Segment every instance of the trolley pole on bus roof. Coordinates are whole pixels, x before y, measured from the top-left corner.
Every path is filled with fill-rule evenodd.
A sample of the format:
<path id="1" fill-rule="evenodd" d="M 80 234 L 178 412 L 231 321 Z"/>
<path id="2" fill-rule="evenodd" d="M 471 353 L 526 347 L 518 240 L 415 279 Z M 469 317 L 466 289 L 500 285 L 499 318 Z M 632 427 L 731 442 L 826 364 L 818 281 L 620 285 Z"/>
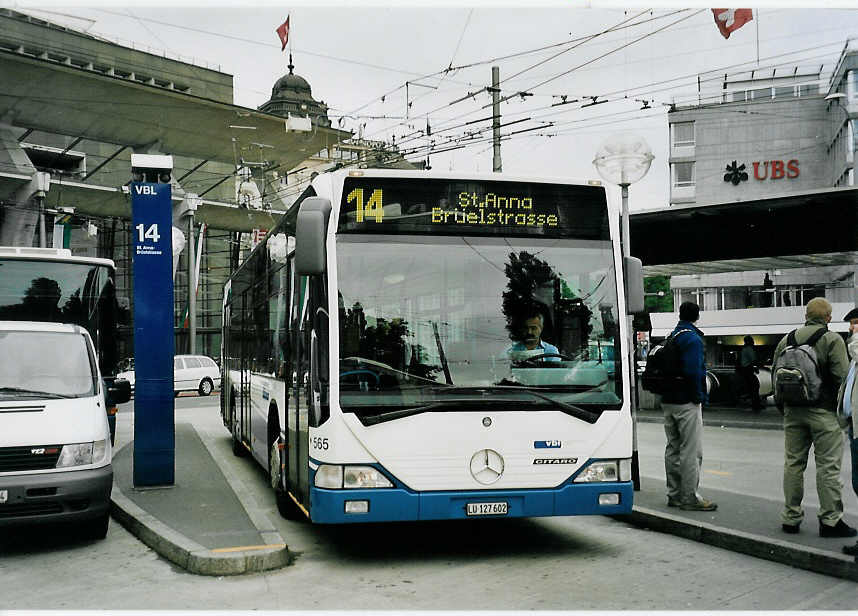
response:
<path id="1" fill-rule="evenodd" d="M 493 65 L 492 70 L 492 110 L 493 116 L 492 120 L 493 132 L 493 172 L 502 172 L 500 136 L 500 90 L 499 67 Z"/>

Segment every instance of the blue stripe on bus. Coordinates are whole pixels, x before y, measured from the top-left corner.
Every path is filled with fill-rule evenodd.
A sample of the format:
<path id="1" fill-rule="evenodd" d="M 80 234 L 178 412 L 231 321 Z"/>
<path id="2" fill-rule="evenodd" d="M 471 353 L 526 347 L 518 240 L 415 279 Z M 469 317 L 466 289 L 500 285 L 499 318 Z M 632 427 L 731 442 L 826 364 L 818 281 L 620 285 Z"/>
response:
<path id="1" fill-rule="evenodd" d="M 508 502 L 507 515 L 475 517 L 528 517 L 586 515 L 608 515 L 631 513 L 633 500 L 633 486 L 631 482 L 574 484 L 570 481 L 556 488 L 544 489 L 457 491 L 438 491 L 417 493 L 402 487 L 379 489 L 364 489 L 334 490 L 311 487 L 310 496 L 311 506 L 310 510 L 312 522 L 337 524 L 342 523 L 423 520 L 462 519 L 468 517 L 465 512 L 466 503 Z M 369 501 L 369 512 L 361 514 L 345 514 L 345 501 Z M 599 495 L 606 493 L 620 494 L 619 505 L 598 505 Z"/>

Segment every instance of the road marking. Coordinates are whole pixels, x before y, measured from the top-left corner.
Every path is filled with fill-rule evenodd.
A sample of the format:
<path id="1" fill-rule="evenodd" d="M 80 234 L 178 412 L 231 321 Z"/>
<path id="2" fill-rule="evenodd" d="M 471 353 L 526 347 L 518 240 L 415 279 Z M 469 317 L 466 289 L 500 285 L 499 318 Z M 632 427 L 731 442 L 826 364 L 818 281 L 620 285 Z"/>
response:
<path id="1" fill-rule="evenodd" d="M 282 544 L 274 544 L 251 546 L 241 546 L 225 548 L 212 549 L 211 551 L 217 553 L 224 553 L 244 551 L 260 550 L 272 548 L 273 549 L 280 549 L 286 547 L 286 544 L 280 543 Z"/>
<path id="2" fill-rule="evenodd" d="M 704 472 L 721 476 L 732 476 L 732 473 L 728 472 L 712 470 L 711 470 L 706 469 Z"/>

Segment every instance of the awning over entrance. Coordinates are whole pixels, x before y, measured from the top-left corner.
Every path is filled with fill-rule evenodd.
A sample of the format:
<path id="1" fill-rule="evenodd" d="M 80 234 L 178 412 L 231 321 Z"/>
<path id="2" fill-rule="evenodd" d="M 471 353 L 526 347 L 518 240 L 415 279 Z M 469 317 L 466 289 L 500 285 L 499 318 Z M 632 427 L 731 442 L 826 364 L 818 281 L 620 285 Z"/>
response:
<path id="1" fill-rule="evenodd" d="M 265 159 L 285 170 L 291 169 L 329 145 L 351 135 L 334 129 L 316 126 L 309 132 L 288 130 L 284 118 L 159 87 L 7 51 L 0 51 L 0 119 L 10 125 L 136 148 L 153 147 L 160 153 L 235 164 L 237 151 L 263 143 Z"/>
<path id="2" fill-rule="evenodd" d="M 702 311 L 696 325 L 703 331 L 707 340 L 714 340 L 718 337 L 753 335 L 776 335 L 781 336 L 805 324 L 805 306 Z M 678 320 L 678 313 L 650 313 L 652 327 L 651 336 L 658 338 L 666 337 L 675 327 Z M 855 306 L 850 303 L 837 302 L 832 305 L 832 320 L 828 325 L 829 330 L 843 333 L 848 331 L 849 323 L 842 320 L 844 315 Z"/>
<path id="3" fill-rule="evenodd" d="M 632 212 L 630 216 L 630 252 L 643 261 L 645 275 L 673 275 L 853 264 L 858 263 L 858 189 L 850 187 L 811 192 L 749 202 L 731 203 Z"/>
<path id="4" fill-rule="evenodd" d="M 74 207 L 77 214 L 101 217 L 131 218 L 130 196 L 120 187 L 101 186 L 64 179 L 51 180 L 51 188 L 46 194 L 44 204 L 47 208 L 66 207 Z M 271 229 L 284 212 L 272 210 L 268 211 L 243 208 L 236 205 L 203 199 L 194 215 L 196 223 L 206 223 L 210 228 L 234 231 L 248 232 L 254 229 Z M 26 183 L 28 177 L 18 174 L 0 172 L 0 187 L 7 183 L 13 186 Z M 182 200 L 182 196 L 173 194 L 173 202 Z"/>

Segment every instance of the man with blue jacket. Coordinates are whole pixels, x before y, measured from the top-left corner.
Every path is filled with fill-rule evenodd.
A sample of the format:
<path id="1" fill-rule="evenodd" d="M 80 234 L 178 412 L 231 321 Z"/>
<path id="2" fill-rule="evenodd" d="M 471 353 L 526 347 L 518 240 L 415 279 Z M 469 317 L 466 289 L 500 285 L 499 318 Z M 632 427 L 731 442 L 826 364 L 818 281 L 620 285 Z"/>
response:
<path id="1" fill-rule="evenodd" d="M 702 463 L 702 435 L 703 431 L 702 404 L 708 401 L 706 389 L 706 373 L 703 334 L 694 324 L 699 318 L 699 306 L 692 302 L 683 302 L 679 310 L 679 320 L 671 335 L 680 359 L 681 378 L 672 389 L 662 394 L 662 407 L 664 415 L 664 427 L 667 439 L 665 451 L 665 465 L 668 505 L 691 511 L 712 511 L 718 508 L 716 503 L 703 498 L 697 493 Z"/>

